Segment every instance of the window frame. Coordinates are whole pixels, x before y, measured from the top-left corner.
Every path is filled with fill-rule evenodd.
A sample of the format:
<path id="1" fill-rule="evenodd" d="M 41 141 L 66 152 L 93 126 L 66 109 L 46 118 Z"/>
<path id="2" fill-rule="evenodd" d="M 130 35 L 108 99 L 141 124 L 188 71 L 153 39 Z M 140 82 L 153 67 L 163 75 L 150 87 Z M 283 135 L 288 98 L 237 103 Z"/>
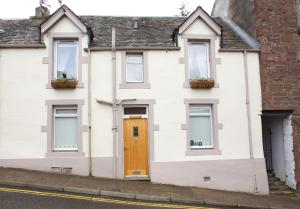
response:
<path id="1" fill-rule="evenodd" d="M 77 80 L 79 79 L 79 55 L 79 47 L 78 40 L 74 39 L 55 39 L 53 44 L 54 46 L 54 53 L 53 60 L 54 58 L 53 69 L 53 78 L 58 79 L 58 75 L 57 77 L 58 72 L 57 67 L 58 69 L 58 46 L 59 44 L 70 43 L 76 43 L 76 68 L 75 70 L 76 78 L 73 78 Z"/>
<path id="2" fill-rule="evenodd" d="M 183 88 L 191 88 L 190 84 L 189 73 L 188 50 L 188 46 L 189 42 L 205 42 L 209 44 L 209 53 L 210 67 L 209 65 L 210 76 L 209 78 L 213 79 L 215 82 L 214 88 L 219 88 L 219 84 L 217 81 L 217 79 L 216 66 L 222 63 L 222 59 L 220 58 L 216 58 L 217 53 L 218 49 L 216 46 L 219 36 L 215 35 L 208 35 L 184 34 L 181 36 L 183 43 L 183 47 L 184 57 L 179 57 L 179 64 L 184 64 L 185 76 L 183 86 Z"/>
<path id="3" fill-rule="evenodd" d="M 186 123 L 181 125 L 181 130 L 185 131 L 186 133 L 186 150 L 185 155 L 188 156 L 195 156 L 214 155 L 221 155 L 221 152 L 219 148 L 219 130 L 223 128 L 222 124 L 218 123 L 218 109 L 217 107 L 219 103 L 219 99 L 184 99 L 184 103 L 186 108 Z M 213 136 L 212 140 L 213 147 L 211 148 L 201 148 L 193 149 L 190 145 L 190 106 L 209 106 L 211 107 L 212 127 Z"/>
<path id="4" fill-rule="evenodd" d="M 126 59 L 125 74 L 125 82 L 128 83 L 144 83 L 144 60 L 143 53 L 126 53 Z M 128 81 L 128 56 L 140 56 L 141 58 L 142 63 L 141 61 L 141 63 L 133 62 L 131 63 L 141 64 L 142 66 L 142 81 Z"/>
<path id="5" fill-rule="evenodd" d="M 151 84 L 149 83 L 148 60 L 148 52 L 146 51 L 135 50 L 131 50 L 129 51 L 122 51 L 121 54 L 121 77 L 119 85 L 119 89 L 151 89 Z M 126 82 L 126 71 L 127 65 L 126 60 L 127 54 L 142 54 L 143 64 L 143 82 Z"/>
<path id="6" fill-rule="evenodd" d="M 56 105 L 54 106 L 53 107 L 53 128 L 52 151 L 54 152 L 67 151 L 71 151 L 78 152 L 79 147 L 79 143 L 77 140 L 77 148 L 55 148 L 55 141 L 56 143 L 55 134 L 55 122 L 56 118 L 62 117 L 64 118 L 68 117 L 69 118 L 76 118 L 77 123 L 77 127 L 78 141 L 79 139 L 80 132 L 79 130 L 78 106 L 76 105 L 72 106 L 66 105 Z M 58 109 L 71 110 L 76 110 L 76 114 L 58 114 L 57 115 L 56 110 L 60 110 Z"/>
<path id="7" fill-rule="evenodd" d="M 191 146 L 190 144 L 190 148 L 191 150 L 204 149 L 212 149 L 214 148 L 214 144 L 213 123 L 212 106 L 210 105 L 206 105 L 193 104 L 189 105 L 189 117 L 190 128 L 191 126 L 191 116 L 199 116 L 197 117 L 205 116 L 209 116 L 210 118 L 210 133 L 211 139 L 210 137 L 211 145 L 212 146 Z M 209 112 L 210 113 L 191 113 L 190 110 L 193 108 L 200 108 L 198 107 L 203 108 L 208 108 Z M 191 131 L 189 128 L 189 139 L 188 139 L 190 142 L 191 138 Z"/>
<path id="8" fill-rule="evenodd" d="M 190 72 L 189 56 L 190 58 L 189 51 L 189 46 L 195 44 L 202 44 L 206 46 L 207 66 L 207 76 L 208 74 L 207 78 L 211 78 L 211 66 L 210 49 L 211 51 L 210 47 L 210 43 L 208 41 L 204 41 L 192 39 L 190 40 L 188 40 L 188 46 L 187 44 L 188 50 L 188 78 L 191 79 L 197 79 L 195 78 L 191 78 L 190 74 L 191 70 Z M 206 77 L 202 77 L 200 78 L 204 78 Z"/>
<path id="9" fill-rule="evenodd" d="M 46 103 L 47 109 L 47 122 L 46 126 L 42 126 L 42 132 L 45 132 L 47 135 L 47 152 L 45 153 L 45 157 L 83 157 L 86 155 L 83 151 L 83 146 L 84 132 L 88 132 L 88 125 L 83 125 L 83 107 L 84 103 L 85 103 L 83 99 L 67 99 L 63 100 L 46 100 L 45 105 Z M 56 106 L 77 106 L 78 124 L 79 137 L 78 140 L 78 151 L 64 151 L 66 150 L 58 151 L 53 151 L 53 119 L 54 107 Z"/>

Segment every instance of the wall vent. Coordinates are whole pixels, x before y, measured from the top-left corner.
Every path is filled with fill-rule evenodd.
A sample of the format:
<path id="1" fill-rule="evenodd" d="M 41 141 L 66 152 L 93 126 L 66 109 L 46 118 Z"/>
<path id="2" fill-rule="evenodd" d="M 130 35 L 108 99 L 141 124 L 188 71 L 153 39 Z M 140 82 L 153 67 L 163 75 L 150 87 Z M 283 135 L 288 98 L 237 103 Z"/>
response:
<path id="1" fill-rule="evenodd" d="M 204 182 L 210 182 L 211 181 L 211 177 L 209 176 L 204 176 L 203 179 Z"/>
<path id="2" fill-rule="evenodd" d="M 72 167 L 51 167 L 51 171 L 57 173 L 72 174 Z"/>

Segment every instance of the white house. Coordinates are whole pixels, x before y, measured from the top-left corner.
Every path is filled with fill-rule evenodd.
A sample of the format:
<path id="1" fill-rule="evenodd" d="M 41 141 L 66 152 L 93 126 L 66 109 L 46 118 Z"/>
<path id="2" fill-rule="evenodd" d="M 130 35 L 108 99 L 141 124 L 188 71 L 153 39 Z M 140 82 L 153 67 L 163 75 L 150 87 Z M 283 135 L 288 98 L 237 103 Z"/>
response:
<path id="1" fill-rule="evenodd" d="M 269 192 L 267 177 L 263 152 L 261 130 L 261 98 L 258 49 L 244 42 L 239 35 L 239 31 L 220 19 L 213 19 L 199 7 L 188 17 L 132 17 L 78 16 L 64 5 L 49 17 L 32 17 L 28 19 L 12 20 L 0 20 L 0 166 L 11 167 L 122 179 L 148 179 L 155 183 L 161 183 L 264 194 Z"/>

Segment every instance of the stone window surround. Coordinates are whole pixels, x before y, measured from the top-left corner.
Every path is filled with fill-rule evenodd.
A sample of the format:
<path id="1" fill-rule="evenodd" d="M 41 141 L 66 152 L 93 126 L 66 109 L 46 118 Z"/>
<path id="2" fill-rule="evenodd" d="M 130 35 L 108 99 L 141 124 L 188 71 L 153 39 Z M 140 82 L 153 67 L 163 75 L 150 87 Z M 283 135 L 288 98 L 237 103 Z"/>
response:
<path id="1" fill-rule="evenodd" d="M 117 124 L 118 130 L 118 140 L 117 144 L 118 144 L 117 150 L 118 148 L 117 167 L 117 177 L 121 179 L 125 178 L 124 171 L 124 138 L 123 125 L 124 113 L 123 111 L 124 107 L 129 106 L 146 106 L 148 109 L 148 150 L 149 172 L 149 176 L 151 176 L 151 167 L 150 165 L 153 160 L 154 162 L 154 131 L 159 131 L 159 125 L 155 124 L 154 123 L 154 108 L 155 100 L 151 99 L 139 99 L 135 101 L 126 101 L 122 102 L 122 104 L 118 106 L 118 126 Z"/>
<path id="2" fill-rule="evenodd" d="M 221 64 L 221 59 L 216 57 L 215 41 L 217 40 L 217 36 L 215 35 L 191 35 L 183 34 L 182 37 L 184 44 L 184 55 L 183 62 L 185 70 L 185 82 L 183 85 L 184 88 L 190 88 L 189 79 L 189 75 L 188 56 L 188 44 L 190 40 L 194 40 L 196 41 L 209 43 L 210 49 L 209 47 L 209 51 L 210 69 L 209 67 L 210 73 L 210 77 L 214 79 L 215 80 L 215 84 L 214 88 L 218 88 L 219 84 L 217 83 L 216 66 L 217 64 Z"/>
<path id="3" fill-rule="evenodd" d="M 187 145 L 186 143 L 187 149 L 185 155 L 188 156 L 192 156 L 211 155 L 221 155 L 221 152 L 219 148 L 219 129 L 222 129 L 222 124 L 218 124 L 218 118 L 217 105 L 219 104 L 219 100 L 215 99 L 186 99 L 185 98 L 184 103 L 186 106 L 186 124 L 182 124 L 181 129 L 186 131 L 186 139 Z M 190 105 L 211 105 L 212 109 L 213 131 L 213 148 L 207 148 L 191 149 L 190 146 L 189 136 L 190 136 L 189 130 L 190 130 L 190 119 L 189 113 Z"/>
<path id="4" fill-rule="evenodd" d="M 144 51 L 140 51 L 136 50 L 138 51 L 122 51 L 121 54 L 121 83 L 119 84 L 119 88 L 122 89 L 149 89 L 151 88 L 151 84 L 149 83 L 148 76 L 148 53 Z M 143 72 L 144 82 L 138 83 L 127 83 L 126 80 L 126 55 L 129 54 L 142 54 L 143 58 Z"/>
<path id="5" fill-rule="evenodd" d="M 45 105 L 46 103 L 47 109 L 47 124 L 46 126 L 42 126 L 41 131 L 47 133 L 47 153 L 44 155 L 47 157 L 83 157 L 86 155 L 85 154 L 82 149 L 82 136 L 83 132 L 87 132 L 88 130 L 88 126 L 84 125 L 82 125 L 82 107 L 84 104 L 84 100 L 46 100 Z M 78 122 L 78 126 L 80 127 L 79 132 L 79 136 L 78 151 L 53 151 L 53 115 L 54 107 L 57 106 L 71 106 L 69 105 L 77 106 Z"/>
<path id="6" fill-rule="evenodd" d="M 82 88 L 85 86 L 82 82 L 82 64 L 88 63 L 88 58 L 83 56 L 82 53 L 82 39 L 84 35 L 83 33 L 48 33 L 47 36 L 49 41 L 48 42 L 48 57 L 43 57 L 43 64 L 48 64 L 48 83 L 46 84 L 46 88 L 50 89 L 54 88 L 51 85 L 51 81 L 54 77 L 54 41 L 57 40 L 78 40 L 78 73 L 78 81 L 77 88 Z"/>

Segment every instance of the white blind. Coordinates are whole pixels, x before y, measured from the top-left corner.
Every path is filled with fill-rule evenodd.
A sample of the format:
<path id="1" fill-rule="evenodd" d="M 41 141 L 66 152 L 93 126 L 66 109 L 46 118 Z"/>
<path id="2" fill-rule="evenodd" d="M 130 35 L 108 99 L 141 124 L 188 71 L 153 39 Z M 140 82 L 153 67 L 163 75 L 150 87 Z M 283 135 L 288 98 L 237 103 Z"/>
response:
<path id="1" fill-rule="evenodd" d="M 210 108 L 206 107 L 208 108 L 191 108 L 190 111 L 190 144 L 191 148 L 198 148 L 211 147 L 213 146 L 212 139 L 212 121 L 211 112 Z"/>
<path id="2" fill-rule="evenodd" d="M 75 109 L 55 109 L 54 122 L 54 150 L 78 150 L 79 133 L 78 126 L 77 110 Z"/>
<path id="3" fill-rule="evenodd" d="M 126 57 L 126 82 L 143 82 L 143 56 L 140 54 L 127 54 Z"/>
<path id="4" fill-rule="evenodd" d="M 188 48 L 188 58 L 189 74 L 189 78 L 192 79 L 208 78 L 209 76 L 209 65 L 208 48 L 208 44 L 206 43 L 189 43 Z"/>

